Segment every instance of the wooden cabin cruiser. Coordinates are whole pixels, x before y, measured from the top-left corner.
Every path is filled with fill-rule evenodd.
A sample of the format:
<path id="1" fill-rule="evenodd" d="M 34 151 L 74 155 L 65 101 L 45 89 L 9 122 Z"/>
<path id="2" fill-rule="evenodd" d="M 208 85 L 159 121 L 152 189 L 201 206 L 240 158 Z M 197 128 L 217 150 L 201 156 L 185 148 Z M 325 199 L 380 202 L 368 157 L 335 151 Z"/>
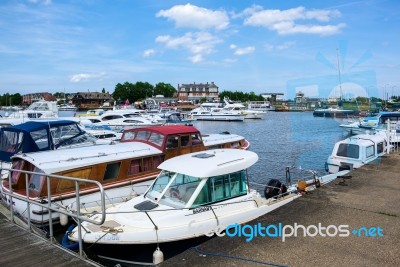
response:
<path id="1" fill-rule="evenodd" d="M 233 149 L 218 149 L 188 154 L 173 158 L 162 163 L 159 167 L 162 171 L 144 195 L 139 196 L 117 206 L 107 209 L 104 223 L 99 225 L 86 222 L 81 222 L 82 241 L 89 245 L 111 245 L 115 250 L 117 245 L 150 244 L 177 241 L 220 232 L 226 229 L 229 225 L 246 223 L 272 211 L 296 199 L 302 195 L 300 190 L 314 189 L 336 178 L 335 174 L 320 179 L 315 175 L 311 181 L 302 181 L 292 185 L 285 185 L 274 179 L 270 181 L 266 187 L 264 197 L 257 191 L 249 188 L 247 169 L 257 162 L 258 156 L 255 152 Z M 69 237 L 71 241 L 79 241 L 78 228 L 75 228 Z M 89 218 L 102 223 L 102 215 L 96 214 Z"/>
<path id="2" fill-rule="evenodd" d="M 7 179 L 2 180 L 3 198 L 8 205 L 11 203 L 9 194 L 13 192 L 14 197 L 12 201 L 14 210 L 23 217 L 29 217 L 33 223 L 40 224 L 47 223 L 49 219 L 48 210 L 38 205 L 33 204 L 29 214 L 27 214 L 27 204 L 25 200 L 28 191 L 30 200 L 42 203 L 48 201 L 48 189 L 46 176 L 56 175 L 70 177 L 76 177 L 99 182 L 103 185 L 107 195 L 108 204 L 120 202 L 124 199 L 144 193 L 147 188 L 160 171 L 157 166 L 165 160 L 179 155 L 206 150 L 210 147 L 249 148 L 249 142 L 242 137 L 229 134 L 217 134 L 208 136 L 208 142 L 204 141 L 199 131 L 195 127 L 174 125 L 133 129 L 124 132 L 120 143 L 111 143 L 97 146 L 69 148 L 70 149 L 17 154 L 12 157 L 12 172 Z M 50 193 L 52 206 L 64 209 L 76 209 L 75 184 L 68 180 L 50 178 L 51 182 Z M 96 206 L 100 197 L 99 192 L 92 185 L 83 183 L 80 187 L 80 203 L 85 203 L 85 207 Z M 52 217 L 55 222 L 59 219 L 59 213 L 52 213 Z M 23 174 L 18 170 L 35 172 L 28 175 Z"/>
<path id="3" fill-rule="evenodd" d="M 386 153 L 388 143 L 385 134 L 381 133 L 377 133 L 375 134 L 365 134 L 355 135 L 338 142 L 334 146 L 332 153 L 328 158 L 326 164 L 326 170 L 330 173 L 336 173 L 342 170 L 348 169 L 351 170 L 373 162 Z"/>

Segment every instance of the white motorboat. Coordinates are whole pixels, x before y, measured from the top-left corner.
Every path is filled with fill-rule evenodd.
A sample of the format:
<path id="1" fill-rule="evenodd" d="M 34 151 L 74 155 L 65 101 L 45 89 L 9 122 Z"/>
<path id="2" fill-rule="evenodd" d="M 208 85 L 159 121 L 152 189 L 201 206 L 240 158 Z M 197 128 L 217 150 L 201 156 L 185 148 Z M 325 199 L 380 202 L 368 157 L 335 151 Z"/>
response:
<path id="1" fill-rule="evenodd" d="M 19 124 L 31 120 L 40 120 L 52 118 L 58 118 L 58 110 L 57 105 L 55 101 L 36 101 L 38 102 L 33 102 L 30 106 L 23 110 L 19 110 L 0 118 L 0 125 L 1 127 Z"/>
<path id="2" fill-rule="evenodd" d="M 162 125 L 166 121 L 155 114 L 145 114 L 145 111 L 139 110 L 122 109 L 120 110 L 111 110 L 107 111 L 100 116 L 88 116 L 84 118 L 90 120 L 93 124 L 101 126 L 109 126 L 113 130 L 118 132 L 127 129 L 135 128 L 139 127 L 156 126 Z"/>
<path id="3" fill-rule="evenodd" d="M 364 134 L 368 132 L 373 132 L 377 126 L 379 121 L 378 117 L 364 117 L 356 121 L 352 121 L 348 123 L 340 124 L 339 127 L 343 129 L 345 131 L 350 133 L 351 134 Z"/>
<path id="4" fill-rule="evenodd" d="M 272 179 L 265 187 L 264 196 L 255 190 L 249 189 L 247 169 L 257 162 L 258 156 L 253 152 L 243 150 L 227 149 L 216 149 L 207 151 L 188 154 L 173 158 L 162 163 L 159 167 L 162 171 L 144 195 L 139 196 L 128 201 L 107 209 L 104 223 L 100 225 L 93 224 L 88 222 L 82 222 L 81 232 L 83 242 L 92 245 L 100 246 L 109 244 L 116 245 L 150 244 L 177 241 L 215 233 L 220 233 L 232 224 L 243 224 L 272 211 L 294 200 L 302 195 L 300 191 L 313 189 L 336 178 L 338 175 L 330 175 L 319 178 L 315 174 L 310 181 L 299 181 L 295 184 L 286 186 L 278 180 Z M 68 238 L 73 241 L 79 241 L 79 231 L 76 227 Z M 101 223 L 103 218 L 98 213 L 89 218 Z"/>
<path id="5" fill-rule="evenodd" d="M 330 173 L 336 173 L 342 170 L 351 170 L 376 161 L 387 152 L 387 148 L 388 144 L 386 136 L 384 133 L 378 133 L 374 134 L 365 134 L 355 135 L 340 141 L 336 143 L 330 156 L 328 157 L 325 168 Z"/>
<path id="6" fill-rule="evenodd" d="M 63 105 L 59 105 L 58 108 L 59 111 L 76 111 L 78 109 L 75 105 L 69 104 L 61 104 Z"/>
<path id="7" fill-rule="evenodd" d="M 180 155 L 198 151 L 203 151 L 213 147 L 220 147 L 244 149 L 249 148 L 249 142 L 242 137 L 230 133 L 218 134 L 213 134 L 203 137 L 196 128 L 189 126 L 175 125 L 171 126 L 157 126 L 133 129 L 125 131 L 119 143 L 107 141 L 107 144 L 88 147 L 78 147 L 54 150 L 15 154 L 12 158 L 12 172 L 7 178 L 2 180 L 1 186 L 3 194 L 2 198 L 7 205 L 13 204 L 14 212 L 25 218 L 30 218 L 31 222 L 37 224 L 47 224 L 49 220 L 49 210 L 33 203 L 28 210 L 26 200 L 28 194 L 30 200 L 37 203 L 51 202 L 51 206 L 55 208 L 77 210 L 75 184 L 69 180 L 50 178 L 52 186 L 48 192 L 46 177 L 56 175 L 65 177 L 74 177 L 101 183 L 107 195 L 107 204 L 115 203 L 139 194 L 143 194 L 160 171 L 157 166 L 165 160 Z M 97 206 L 100 198 L 99 192 L 90 182 L 80 184 L 80 203 L 84 203 L 85 207 Z M 52 212 L 52 220 L 56 223 L 59 219 L 59 212 Z M 26 175 L 22 171 L 34 171 Z M 9 194 L 13 194 L 12 202 Z M 50 193 L 51 201 L 47 200 Z M 18 146 L 18 141 L 13 146 Z"/>
<path id="8" fill-rule="evenodd" d="M 226 109 L 218 107 L 210 107 L 200 106 L 200 107 L 193 109 L 189 114 L 189 115 L 192 120 L 215 121 L 244 121 L 246 115 L 244 114 L 239 110 L 234 110 Z"/>
<path id="9" fill-rule="evenodd" d="M 262 110 L 257 110 L 245 108 L 247 107 L 240 103 L 230 103 L 227 98 L 224 98 L 225 105 L 223 108 L 224 110 L 237 111 L 238 111 L 245 115 L 245 119 L 263 119 L 267 112 Z"/>

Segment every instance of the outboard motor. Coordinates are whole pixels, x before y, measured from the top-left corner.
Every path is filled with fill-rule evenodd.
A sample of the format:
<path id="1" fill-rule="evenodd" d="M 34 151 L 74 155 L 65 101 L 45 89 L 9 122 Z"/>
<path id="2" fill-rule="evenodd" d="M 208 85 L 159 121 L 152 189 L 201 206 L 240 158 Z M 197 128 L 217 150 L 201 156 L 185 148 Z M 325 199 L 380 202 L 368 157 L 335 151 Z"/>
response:
<path id="1" fill-rule="evenodd" d="M 282 184 L 279 180 L 275 179 L 270 179 L 272 180 L 269 180 L 264 190 L 264 195 L 266 199 L 268 199 L 276 196 L 280 194 Z"/>

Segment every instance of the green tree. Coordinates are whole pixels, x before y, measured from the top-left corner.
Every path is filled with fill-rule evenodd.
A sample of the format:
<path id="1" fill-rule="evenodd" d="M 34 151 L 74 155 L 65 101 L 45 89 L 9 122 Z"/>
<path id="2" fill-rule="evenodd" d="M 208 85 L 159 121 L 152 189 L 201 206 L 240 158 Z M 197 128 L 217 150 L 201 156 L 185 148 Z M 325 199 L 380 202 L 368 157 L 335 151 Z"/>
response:
<path id="1" fill-rule="evenodd" d="M 173 97 L 174 95 L 177 91 L 171 84 L 168 84 L 160 82 L 161 83 L 157 83 L 154 89 L 154 95 L 164 95 L 164 97 Z"/>

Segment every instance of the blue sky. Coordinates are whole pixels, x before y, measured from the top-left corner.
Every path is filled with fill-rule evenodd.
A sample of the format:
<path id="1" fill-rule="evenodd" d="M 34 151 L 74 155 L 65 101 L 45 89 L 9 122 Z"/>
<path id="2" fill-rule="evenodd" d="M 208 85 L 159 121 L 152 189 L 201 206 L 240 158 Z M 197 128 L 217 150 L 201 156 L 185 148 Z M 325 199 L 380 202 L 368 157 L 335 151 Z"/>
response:
<path id="1" fill-rule="evenodd" d="M 222 90 L 262 93 L 269 92 L 283 92 L 288 98 L 301 89 L 308 96 L 326 97 L 341 93 L 361 95 L 382 96 L 400 95 L 400 33 L 400 2 L 395 0 L 389 1 L 379 0 L 351 1 L 344 0 L 282 1 L 225 1 L 205 0 L 201 1 L 77 0 L 2 0 L 0 4 L 0 93 L 27 93 L 44 91 L 55 92 L 98 91 L 104 88 L 112 93 L 117 83 L 142 81 L 154 84 L 161 82 L 169 83 L 175 87 L 183 83 L 214 82 Z"/>

